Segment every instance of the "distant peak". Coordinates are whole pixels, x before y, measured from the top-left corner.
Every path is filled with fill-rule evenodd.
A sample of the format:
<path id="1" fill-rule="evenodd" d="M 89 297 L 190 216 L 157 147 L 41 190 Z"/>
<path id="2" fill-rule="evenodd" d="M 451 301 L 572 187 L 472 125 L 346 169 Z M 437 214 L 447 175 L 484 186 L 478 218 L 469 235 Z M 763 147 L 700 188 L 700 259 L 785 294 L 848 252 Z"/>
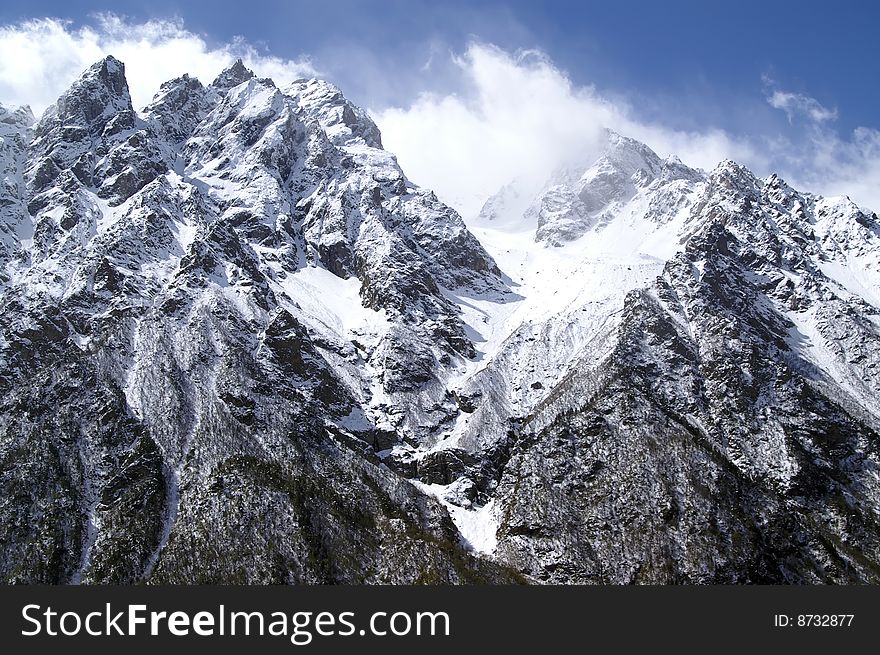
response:
<path id="1" fill-rule="evenodd" d="M 624 137 L 614 130 L 603 126 L 602 131 L 604 134 L 607 141 L 614 143 L 624 138 Z"/>
<path id="2" fill-rule="evenodd" d="M 710 182 L 717 184 L 729 189 L 735 189 L 753 194 L 758 192 L 758 190 L 764 183 L 757 178 L 748 168 L 729 158 L 723 160 L 713 169 L 709 175 Z"/>
<path id="3" fill-rule="evenodd" d="M 197 78 L 191 77 L 188 73 L 165 82 L 160 85 L 160 89 L 158 93 L 154 95 L 153 102 L 155 102 L 170 92 L 181 89 L 203 89 L 202 84 Z"/>
<path id="4" fill-rule="evenodd" d="M 608 147 L 612 149 L 629 149 L 642 150 L 646 149 L 650 150 L 647 145 L 637 140 L 620 134 L 612 129 L 605 127 L 603 130 Z"/>
<path id="5" fill-rule="evenodd" d="M 764 184 L 771 189 L 785 189 L 790 190 L 791 188 L 782 177 L 781 177 L 776 173 L 771 173 L 768 177 L 763 180 Z"/>
<path id="6" fill-rule="evenodd" d="M 637 152 L 655 161 L 660 161 L 659 156 L 648 146 L 644 143 L 636 139 L 622 135 L 610 129 L 606 128 L 605 129 L 609 146 L 609 150 L 621 152 Z"/>
<path id="7" fill-rule="evenodd" d="M 211 86 L 216 88 L 229 89 L 255 77 L 255 74 L 244 65 L 242 59 L 239 58 L 230 66 L 220 73 Z"/>
<path id="8" fill-rule="evenodd" d="M 26 128 L 31 126 L 35 121 L 31 108 L 27 105 L 15 107 L 6 107 L 0 104 L 0 124 L 10 125 L 19 128 Z"/>
<path id="9" fill-rule="evenodd" d="M 303 78 L 293 82 L 292 85 L 298 85 L 310 90 L 342 95 L 341 90 L 334 84 L 326 80 L 318 78 Z"/>
<path id="10" fill-rule="evenodd" d="M 244 74 L 251 73 L 249 74 L 254 75 L 244 66 L 242 58 L 239 58 L 226 70 L 232 73 L 239 74 Z"/>

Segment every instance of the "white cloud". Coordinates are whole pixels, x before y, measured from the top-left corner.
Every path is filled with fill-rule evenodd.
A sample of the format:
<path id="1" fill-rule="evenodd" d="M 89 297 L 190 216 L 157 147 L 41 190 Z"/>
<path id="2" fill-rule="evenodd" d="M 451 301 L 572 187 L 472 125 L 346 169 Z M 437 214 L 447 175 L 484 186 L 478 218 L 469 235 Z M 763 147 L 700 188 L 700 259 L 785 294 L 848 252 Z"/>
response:
<path id="1" fill-rule="evenodd" d="M 492 47 L 471 47 L 464 56 L 455 60 L 469 88 L 467 95 L 422 93 L 408 108 L 390 108 L 374 112 L 387 148 L 396 153 L 408 175 L 416 182 L 434 188 L 441 196 L 469 210 L 511 179 L 535 172 L 552 170 L 561 159 L 595 147 L 604 117 L 581 125 L 571 119 L 580 104 L 590 104 L 595 114 L 603 114 L 601 106 L 593 102 L 589 88 L 577 94 L 561 74 L 543 61 L 527 54 L 514 58 Z"/>
<path id="2" fill-rule="evenodd" d="M 814 122 L 819 123 L 836 120 L 838 115 L 837 110 L 826 108 L 815 99 L 806 95 L 778 90 L 774 90 L 772 94 L 767 98 L 767 102 L 773 107 L 784 111 L 791 123 L 797 115 L 804 115 Z"/>
<path id="3" fill-rule="evenodd" d="M 50 18 L 28 21 L 0 27 L 0 102 L 9 105 L 29 104 L 38 116 L 76 79 L 83 70 L 106 55 L 112 55 L 124 62 L 134 105 L 139 108 L 147 104 L 163 82 L 185 73 L 194 75 L 207 84 L 221 71 L 239 57 L 259 75 L 271 77 L 278 83 L 316 74 L 308 60 L 288 60 L 262 52 L 241 39 L 211 47 L 203 37 L 186 30 L 181 20 L 156 20 L 135 24 L 112 14 L 101 14 L 94 18 L 93 24 L 75 28 L 71 23 Z"/>
<path id="4" fill-rule="evenodd" d="M 737 141 L 720 129 L 709 129 L 702 132 L 683 132 L 638 120 L 628 103 L 606 99 L 591 86 L 578 87 L 542 53 L 534 50 L 511 54 L 490 45 L 474 43 L 462 55 L 453 57 L 462 77 L 459 92 L 444 94 L 424 93 L 408 106 L 374 110 L 386 147 L 397 154 L 405 171 L 417 183 L 430 187 L 467 216 L 476 212 L 487 197 L 515 178 L 542 181 L 556 166 L 574 159 L 588 159 L 597 149 L 602 127 L 607 127 L 647 143 L 662 156 L 676 154 L 692 165 L 711 168 L 726 156 L 758 165 L 766 163 L 760 153 L 743 141 Z"/>
<path id="5" fill-rule="evenodd" d="M 863 206 L 876 210 L 880 209 L 880 131 L 866 127 L 858 127 L 846 138 L 830 124 L 838 119 L 838 109 L 829 109 L 810 96 L 777 89 L 775 81 L 765 76 L 763 80 L 765 87 L 773 92 L 766 98 L 769 105 L 784 112 L 792 125 L 798 117 L 807 119 L 795 139 L 781 138 L 769 145 L 774 164 L 794 186 L 826 195 L 846 195 Z"/>
<path id="6" fill-rule="evenodd" d="M 530 51 L 512 54 L 487 44 L 473 43 L 462 55 L 453 57 L 460 75 L 457 92 L 441 94 L 423 93 L 407 106 L 374 110 L 386 147 L 396 153 L 405 171 L 415 182 L 432 188 L 467 217 L 476 213 L 485 199 L 514 178 L 542 182 L 555 167 L 574 158 L 588 159 L 595 151 L 600 128 L 604 126 L 644 142 L 662 156 L 676 154 L 687 164 L 709 170 L 726 157 L 740 162 L 761 176 L 776 171 L 796 187 L 826 195 L 847 195 L 865 207 L 880 208 L 880 131 L 862 127 L 845 139 L 829 126 L 837 117 L 837 109 L 829 109 L 810 97 L 776 89 L 766 100 L 790 116 L 802 115 L 810 120 L 792 127 L 798 131 L 796 139 L 771 130 L 771 121 L 756 125 L 749 134 L 733 134 L 711 126 L 687 132 L 640 118 L 636 104 L 624 98 L 604 96 L 592 86 L 578 87 L 541 52 Z M 765 88 L 775 85 L 764 77 Z"/>

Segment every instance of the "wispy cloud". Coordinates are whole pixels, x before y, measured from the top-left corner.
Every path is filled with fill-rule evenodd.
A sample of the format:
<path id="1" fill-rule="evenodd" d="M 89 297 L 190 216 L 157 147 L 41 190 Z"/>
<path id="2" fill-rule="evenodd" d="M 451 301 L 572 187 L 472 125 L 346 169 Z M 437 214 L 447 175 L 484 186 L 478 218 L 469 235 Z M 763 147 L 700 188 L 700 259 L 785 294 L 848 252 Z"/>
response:
<path id="1" fill-rule="evenodd" d="M 837 119 L 838 113 L 836 109 L 829 109 L 820 104 L 816 99 L 800 94 L 776 90 L 767 98 L 767 102 L 774 108 L 783 110 L 787 115 L 790 122 L 798 115 L 805 115 L 811 120 L 818 123 Z"/>
<path id="2" fill-rule="evenodd" d="M 602 126 L 645 142 L 661 156 L 676 154 L 687 164 L 709 170 L 726 157 L 743 163 L 760 176 L 776 172 L 801 189 L 828 195 L 847 195 L 864 206 L 880 209 L 880 131 L 862 126 L 849 135 L 841 135 L 833 126 L 838 113 L 808 96 L 781 90 L 768 77 L 763 80 L 769 105 L 788 114 L 794 131 L 783 135 L 774 129 L 772 120 L 756 125 L 747 133 L 732 133 L 710 125 L 690 130 L 673 129 L 661 119 L 647 120 L 639 114 L 639 103 L 621 94 L 605 95 L 593 86 L 578 86 L 544 54 L 534 50 L 512 53 L 484 43 L 472 43 L 461 55 L 452 55 L 460 77 L 454 92 L 421 94 L 408 105 L 374 110 L 388 148 L 397 153 L 404 168 L 415 182 L 431 187 L 466 215 L 477 212 L 482 201 L 512 179 L 541 180 L 560 163 L 576 159 L 588 159 L 595 151 Z"/>
<path id="3" fill-rule="evenodd" d="M 242 58 L 248 66 L 281 82 L 305 76 L 314 76 L 316 72 L 308 58 L 293 60 L 273 56 L 240 39 L 214 46 L 208 44 L 205 38 L 186 29 L 181 19 L 156 20 L 140 23 L 131 22 L 113 14 L 96 15 L 91 24 L 77 27 L 69 22 L 50 18 L 28 21 L 0 27 L 0 100 L 5 104 L 29 104 L 37 116 L 59 96 L 84 69 L 105 55 L 111 54 L 125 62 L 133 101 L 137 108 L 146 105 L 163 82 L 185 73 L 197 76 L 206 84 L 238 57 Z"/>
<path id="4" fill-rule="evenodd" d="M 373 109 L 387 147 L 397 154 L 404 168 L 415 182 L 431 187 L 466 215 L 475 213 L 486 198 L 511 180 L 542 181 L 556 166 L 574 160 L 586 160 L 596 153 L 603 126 L 646 142 L 662 156 L 676 154 L 691 165 L 710 168 L 726 156 L 753 164 L 767 164 L 760 151 L 719 129 L 710 128 L 700 131 L 678 131 L 656 123 L 639 120 L 632 106 L 620 98 L 608 99 L 591 86 L 577 86 L 543 53 L 535 49 L 511 53 L 488 44 L 472 43 L 461 55 L 452 55 L 460 76 L 457 89 L 444 94 L 422 93 L 409 106 Z"/>
<path id="5" fill-rule="evenodd" d="M 837 131 L 825 125 L 816 124 L 794 139 L 781 139 L 772 145 L 776 167 L 794 186 L 826 195 L 846 195 L 858 204 L 875 211 L 880 211 L 880 130 L 866 127 L 857 127 L 851 134 L 843 136 Z"/>
<path id="6" fill-rule="evenodd" d="M 870 127 L 858 127 L 849 134 L 843 134 L 833 125 L 838 118 L 838 109 L 826 107 L 813 97 L 780 89 L 772 78 L 766 76 L 762 78 L 767 94 L 766 100 L 770 106 L 785 113 L 790 124 L 798 128 L 795 138 L 781 136 L 767 143 L 773 165 L 786 175 L 795 186 L 827 195 L 846 195 L 858 203 L 873 209 L 880 209 L 880 131 Z"/>
<path id="7" fill-rule="evenodd" d="M 838 117 L 838 110 L 834 108 L 828 108 L 824 106 L 815 98 L 799 93 L 782 90 L 776 87 L 776 83 L 771 77 L 764 75 L 762 80 L 768 93 L 766 100 L 771 107 L 784 111 L 790 124 L 798 118 L 805 118 L 814 123 L 822 123 L 830 121 L 835 121 Z"/>

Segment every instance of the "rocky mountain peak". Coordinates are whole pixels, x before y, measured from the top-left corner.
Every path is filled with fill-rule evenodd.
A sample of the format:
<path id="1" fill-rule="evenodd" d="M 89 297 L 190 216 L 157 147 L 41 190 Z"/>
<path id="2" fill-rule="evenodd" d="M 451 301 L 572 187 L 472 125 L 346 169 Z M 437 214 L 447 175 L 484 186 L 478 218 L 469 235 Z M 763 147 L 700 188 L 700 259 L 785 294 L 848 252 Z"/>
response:
<path id="1" fill-rule="evenodd" d="M 536 240 L 550 245 L 559 246 L 581 237 L 589 231 L 602 228 L 620 214 L 621 209 L 636 197 L 657 186 L 666 187 L 682 180 L 694 185 L 702 179 L 701 173 L 683 165 L 677 158 L 664 161 L 646 145 L 636 140 L 606 129 L 604 143 L 598 158 L 579 167 L 570 165 L 551 176 L 541 193 L 525 212 L 525 218 L 536 225 Z M 649 207 L 648 216 L 655 221 L 662 222 L 669 219 L 662 206 Z"/>
<path id="2" fill-rule="evenodd" d="M 150 123 L 158 135 L 174 145 L 180 145 L 190 137 L 193 131 L 213 104 L 208 92 L 198 79 L 185 75 L 162 84 L 159 91 L 148 106 L 144 108 L 143 113 L 145 120 Z"/>
<path id="3" fill-rule="evenodd" d="M 647 145 L 635 139 L 623 136 L 612 130 L 605 129 L 607 144 L 600 159 L 604 159 L 612 164 L 622 173 L 632 175 L 640 170 L 645 170 L 651 173 L 657 172 L 662 164 L 660 157 Z"/>
<path id="4" fill-rule="evenodd" d="M 213 88 L 219 90 L 228 90 L 255 77 L 254 73 L 244 65 L 242 59 L 239 58 L 230 66 L 221 72 L 210 85 Z"/>
<path id="5" fill-rule="evenodd" d="M 133 114 L 130 94 L 125 74 L 124 64 L 111 56 L 107 56 L 86 70 L 41 118 L 37 126 L 37 135 L 40 136 L 55 128 L 59 124 L 75 126 L 87 130 L 90 135 L 100 135 L 109 122 L 122 120 L 128 124 L 133 123 Z"/>
<path id="6" fill-rule="evenodd" d="M 167 165 L 146 126 L 133 110 L 124 65 L 111 55 L 88 68 L 39 120 L 29 149 L 28 164 L 25 176 L 30 192 L 29 206 L 36 215 L 51 204 L 49 199 L 59 192 L 68 193 L 71 179 L 75 179 L 85 188 L 96 188 L 99 196 L 117 205 L 157 176 Z M 79 202 L 70 195 L 67 202 L 71 208 Z M 58 180 L 67 180 L 53 191 Z"/>
<path id="7" fill-rule="evenodd" d="M 192 95 L 203 93 L 204 87 L 198 79 L 185 74 L 179 77 L 165 82 L 161 85 L 159 90 L 154 96 L 150 104 L 144 109 L 144 113 L 149 113 L 159 107 L 169 112 L 178 111 L 185 106 Z"/>
<path id="8" fill-rule="evenodd" d="M 353 139 L 358 139 L 370 147 L 382 149 L 381 135 L 378 127 L 365 111 L 347 100 L 336 86 L 326 81 L 317 79 L 294 81 L 285 91 L 297 98 L 300 110 L 310 119 L 318 122 L 334 144 L 343 145 Z"/>
<path id="9" fill-rule="evenodd" d="M 709 178 L 712 182 L 726 187 L 732 189 L 739 189 L 754 188 L 760 186 L 759 180 L 748 168 L 733 160 L 729 159 L 724 159 L 709 174 Z"/>

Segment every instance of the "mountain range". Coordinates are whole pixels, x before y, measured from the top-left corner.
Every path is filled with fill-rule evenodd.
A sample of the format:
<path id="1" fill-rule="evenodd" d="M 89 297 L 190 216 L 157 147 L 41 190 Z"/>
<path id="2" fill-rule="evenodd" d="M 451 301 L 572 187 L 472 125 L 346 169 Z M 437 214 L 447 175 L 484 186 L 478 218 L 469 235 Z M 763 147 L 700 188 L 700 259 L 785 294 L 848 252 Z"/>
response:
<path id="1" fill-rule="evenodd" d="M 775 174 L 763 179 L 731 160 L 706 173 L 614 132 L 604 132 L 602 153 L 551 171 L 538 191 L 512 181 L 468 220 L 405 175 L 371 118 L 329 83 L 311 78 L 279 86 L 236 62 L 207 86 L 187 75 L 163 84 L 147 108 L 133 109 L 123 63 L 109 56 L 89 68 L 36 122 L 28 108 L 0 108 L 0 569 L 0 580 L 31 583 L 880 583 L 880 218 L 845 198 L 825 198 L 793 189 Z"/>

